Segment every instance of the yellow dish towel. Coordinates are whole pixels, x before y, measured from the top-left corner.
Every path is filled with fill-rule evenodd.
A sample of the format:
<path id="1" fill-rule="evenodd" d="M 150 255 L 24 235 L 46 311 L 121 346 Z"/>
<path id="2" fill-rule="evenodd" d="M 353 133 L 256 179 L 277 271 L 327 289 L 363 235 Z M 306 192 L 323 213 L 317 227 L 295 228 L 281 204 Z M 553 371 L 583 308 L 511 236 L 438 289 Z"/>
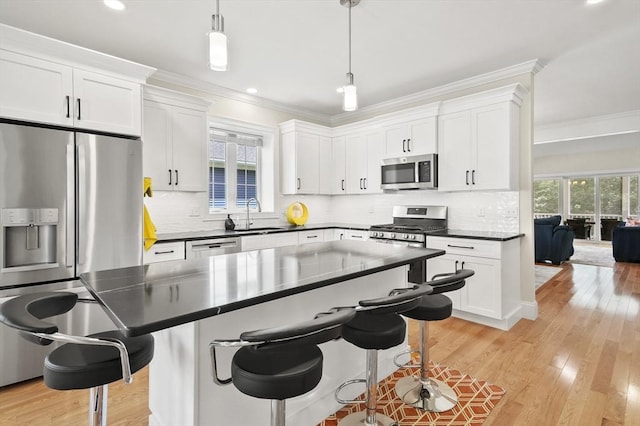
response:
<path id="1" fill-rule="evenodd" d="M 156 232 L 156 228 L 151 218 L 146 206 L 144 206 L 143 213 L 143 231 L 144 247 L 147 252 L 157 240 Z M 152 196 L 151 182 L 151 178 L 145 177 L 144 180 L 144 187 L 143 196 Z"/>

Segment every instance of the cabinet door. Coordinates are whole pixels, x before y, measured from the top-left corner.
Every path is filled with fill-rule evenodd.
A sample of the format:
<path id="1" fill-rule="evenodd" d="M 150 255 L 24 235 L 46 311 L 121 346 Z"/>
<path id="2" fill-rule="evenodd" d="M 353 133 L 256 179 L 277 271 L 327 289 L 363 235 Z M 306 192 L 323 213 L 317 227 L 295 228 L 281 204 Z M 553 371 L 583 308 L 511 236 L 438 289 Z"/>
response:
<path id="1" fill-rule="evenodd" d="M 330 178 L 330 186 L 331 194 L 346 194 L 346 146 L 345 137 L 337 137 L 332 139 L 332 168 L 333 172 Z"/>
<path id="2" fill-rule="evenodd" d="M 72 88 L 72 68 L 62 65 L 6 51 L 0 49 L 0 113 L 0 117 L 69 126 L 73 125 L 72 110 L 73 95 Z"/>
<path id="3" fill-rule="evenodd" d="M 510 110 L 512 106 L 508 103 L 502 103 L 472 110 L 472 131 L 475 140 L 474 147 L 474 155 L 476 161 L 472 174 L 474 189 L 485 190 L 513 189 L 517 182 L 513 182 L 511 159 L 515 157 L 512 152 L 517 149 L 517 133 L 512 131 L 514 127 L 510 121 L 516 117 L 511 117 Z"/>
<path id="4" fill-rule="evenodd" d="M 173 167 L 170 156 L 171 154 L 171 109 L 168 105 L 147 100 L 144 103 L 144 124 L 142 141 L 143 143 L 143 170 L 144 176 L 152 178 L 152 188 L 155 190 L 169 190 L 173 189 Z"/>
<path id="5" fill-rule="evenodd" d="M 319 186 L 318 191 L 319 194 L 332 194 L 334 189 L 332 184 L 335 178 L 333 173 L 332 152 L 332 138 L 321 136 L 319 137 L 318 150 L 319 154 L 318 159 Z"/>
<path id="6" fill-rule="evenodd" d="M 380 132 L 366 134 L 366 173 L 363 186 L 365 193 L 381 193 L 381 164 L 383 140 L 382 133 Z"/>
<path id="7" fill-rule="evenodd" d="M 471 257 L 460 257 L 460 268 L 469 269 L 473 270 L 475 274 L 467 280 L 465 286 L 461 290 L 460 308 L 464 311 L 497 319 L 502 319 L 501 305 L 502 301 L 502 289 L 500 269 L 500 261 L 495 259 L 491 259 Z"/>
<path id="8" fill-rule="evenodd" d="M 437 153 L 437 121 L 436 117 L 429 117 L 429 118 L 413 121 L 408 124 L 409 132 L 409 138 L 407 143 L 409 152 L 412 155 L 419 155 L 424 154 Z"/>
<path id="9" fill-rule="evenodd" d="M 385 153 L 388 158 L 408 156 L 409 154 L 407 139 L 409 138 L 408 133 L 408 125 L 404 123 L 402 124 L 390 127 L 385 130 Z"/>
<path id="10" fill-rule="evenodd" d="M 467 190 L 471 189 L 471 166 L 474 153 L 472 146 L 470 111 L 457 112 L 440 116 L 438 122 L 438 148 L 439 156 L 438 160 L 439 184 L 439 190 L 444 191 L 448 191 Z"/>
<path id="11" fill-rule="evenodd" d="M 173 181 L 174 189 L 182 191 L 207 191 L 207 143 L 208 137 L 206 112 L 172 106 L 172 131 Z"/>
<path id="12" fill-rule="evenodd" d="M 73 111 L 74 125 L 79 128 L 138 136 L 141 134 L 142 107 L 141 88 L 140 84 L 82 70 L 74 70 L 73 75 L 74 105 Z"/>
<path id="13" fill-rule="evenodd" d="M 296 193 L 303 194 L 319 194 L 319 136 L 301 132 L 296 132 L 296 167 L 298 183 Z"/>
<path id="14" fill-rule="evenodd" d="M 364 192 L 364 180 L 367 174 L 367 170 L 368 166 L 367 161 L 367 157 L 366 140 L 364 135 L 352 135 L 346 137 L 346 190 L 347 194 L 360 194 Z"/>

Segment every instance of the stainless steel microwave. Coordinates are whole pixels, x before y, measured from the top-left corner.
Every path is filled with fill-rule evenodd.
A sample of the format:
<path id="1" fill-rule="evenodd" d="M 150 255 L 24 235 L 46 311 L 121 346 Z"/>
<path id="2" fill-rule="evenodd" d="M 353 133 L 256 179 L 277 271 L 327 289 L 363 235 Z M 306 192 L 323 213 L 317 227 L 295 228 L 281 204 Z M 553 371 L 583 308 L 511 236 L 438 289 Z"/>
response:
<path id="1" fill-rule="evenodd" d="M 381 189 L 433 189 L 437 188 L 438 170 L 438 163 L 437 154 L 422 155 L 385 159 L 381 162 Z"/>

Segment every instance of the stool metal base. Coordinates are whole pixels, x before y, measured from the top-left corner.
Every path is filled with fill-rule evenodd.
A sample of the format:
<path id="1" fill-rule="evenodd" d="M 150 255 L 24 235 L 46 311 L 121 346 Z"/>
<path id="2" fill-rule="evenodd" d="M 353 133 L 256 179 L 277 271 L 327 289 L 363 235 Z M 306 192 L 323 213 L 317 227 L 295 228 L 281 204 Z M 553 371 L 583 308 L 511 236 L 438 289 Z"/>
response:
<path id="1" fill-rule="evenodd" d="M 362 411 L 350 414 L 342 419 L 338 422 L 338 426 L 397 426 L 399 425 L 397 421 L 393 419 L 383 415 L 379 413 L 376 413 L 375 418 L 375 423 L 366 423 L 366 411 Z"/>
<path id="2" fill-rule="evenodd" d="M 395 391 L 399 398 L 403 400 L 405 403 L 414 407 L 432 412 L 441 412 L 451 410 L 458 402 L 457 396 L 454 390 L 442 381 L 430 379 L 424 384 L 418 377 L 412 376 L 401 378 L 396 384 Z"/>

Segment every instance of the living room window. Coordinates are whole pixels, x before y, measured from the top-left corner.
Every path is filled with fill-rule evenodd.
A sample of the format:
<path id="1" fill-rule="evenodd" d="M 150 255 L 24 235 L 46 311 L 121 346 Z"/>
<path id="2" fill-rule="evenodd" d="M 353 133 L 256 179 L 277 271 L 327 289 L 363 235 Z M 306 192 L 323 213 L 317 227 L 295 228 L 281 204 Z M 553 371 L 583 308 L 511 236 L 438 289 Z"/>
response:
<path id="1" fill-rule="evenodd" d="M 562 188 L 561 184 L 562 180 L 561 178 L 552 178 L 548 179 L 541 179 L 535 180 L 533 188 L 534 192 L 534 217 L 546 217 L 560 214 L 562 213 L 561 202 L 562 198 L 561 193 Z"/>

